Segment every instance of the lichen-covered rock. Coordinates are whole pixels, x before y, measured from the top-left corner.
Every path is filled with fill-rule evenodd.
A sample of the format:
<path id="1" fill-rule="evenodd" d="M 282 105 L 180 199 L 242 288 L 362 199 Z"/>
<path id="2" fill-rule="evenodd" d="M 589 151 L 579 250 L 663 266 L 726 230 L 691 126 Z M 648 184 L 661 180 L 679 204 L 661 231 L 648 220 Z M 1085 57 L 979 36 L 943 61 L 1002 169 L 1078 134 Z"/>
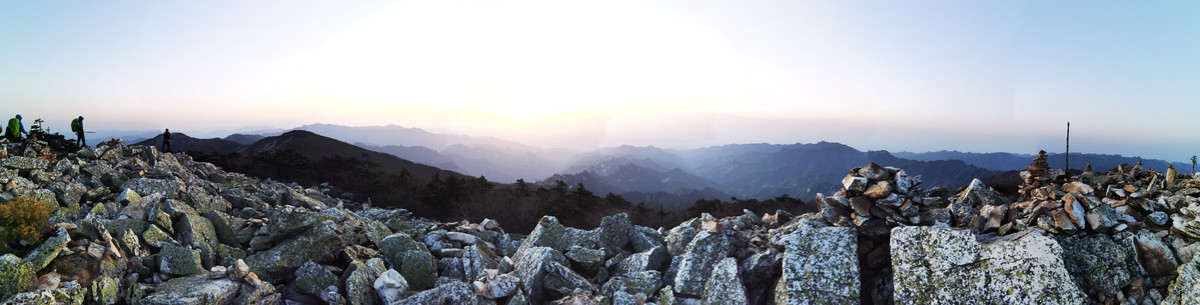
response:
<path id="1" fill-rule="evenodd" d="M 119 299 L 120 284 L 118 280 L 114 278 L 105 276 L 94 281 L 91 285 L 89 303 L 107 305 L 116 304 Z"/>
<path id="2" fill-rule="evenodd" d="M 338 277 L 334 275 L 331 271 L 320 265 L 309 260 L 295 272 L 295 278 L 291 286 L 298 291 L 316 296 L 327 287 L 332 286 L 337 286 L 338 282 Z"/>
<path id="3" fill-rule="evenodd" d="M 747 300 L 746 296 L 745 289 L 740 279 L 737 262 L 735 258 L 725 258 L 716 264 L 708 281 L 706 282 L 701 300 L 705 304 L 746 304 Z"/>
<path id="4" fill-rule="evenodd" d="M 482 276 L 486 269 L 493 269 L 497 268 L 497 257 L 487 246 L 481 246 L 483 243 L 478 243 L 465 248 L 461 259 L 461 263 L 466 281 L 470 281 Z"/>
<path id="5" fill-rule="evenodd" d="M 166 274 L 177 275 L 188 275 L 205 273 L 206 271 L 203 267 L 201 261 L 200 251 L 173 244 L 167 244 L 159 253 L 159 271 Z"/>
<path id="6" fill-rule="evenodd" d="M 623 213 L 612 215 L 603 218 L 599 229 L 600 245 L 606 249 L 615 250 L 623 248 L 630 241 L 630 232 L 634 229 L 627 214 Z"/>
<path id="7" fill-rule="evenodd" d="M 204 274 L 188 276 L 172 279 L 158 286 L 153 294 L 147 296 L 139 303 L 149 305 L 197 305 L 220 304 L 232 304 L 237 297 L 241 285 L 229 279 L 210 279 Z"/>
<path id="8" fill-rule="evenodd" d="M 651 270 L 657 270 L 669 263 L 670 257 L 667 251 L 664 247 L 654 247 L 643 252 L 632 254 L 620 262 L 615 269 L 614 273 L 618 274 Z"/>
<path id="9" fill-rule="evenodd" d="M 556 262 L 561 264 L 566 262 L 566 258 L 560 253 L 549 247 L 532 247 L 518 253 L 516 258 L 515 273 L 522 281 L 522 290 L 528 293 L 528 299 L 531 304 L 540 304 L 543 299 L 543 285 L 548 269 L 549 264 Z"/>
<path id="10" fill-rule="evenodd" d="M 68 305 L 81 305 L 85 301 L 87 289 L 75 281 L 63 283 L 62 288 L 37 291 L 20 293 L 13 296 L 0 304 L 1 305 L 39 305 L 43 304 Z"/>
<path id="11" fill-rule="evenodd" d="M 270 249 L 253 253 L 245 261 L 248 266 L 264 280 L 270 282 L 279 282 L 291 277 L 293 271 L 309 260 L 320 263 L 327 262 L 337 258 L 338 251 L 344 247 L 344 242 L 334 223 L 326 221 L 317 225 L 306 234 L 302 234 L 286 241 Z"/>
<path id="12" fill-rule="evenodd" d="M 437 275 L 437 267 L 435 259 L 430 252 L 418 250 L 404 251 L 400 256 L 399 270 L 409 284 L 413 289 L 420 290 L 428 289 L 434 286 Z M 398 267 L 394 263 L 393 268 Z"/>
<path id="13" fill-rule="evenodd" d="M 741 281 L 748 287 L 758 286 L 758 284 L 771 279 L 776 278 L 781 274 L 783 254 L 774 248 L 770 248 L 765 251 L 754 253 L 742 261 L 740 268 L 742 276 Z"/>
<path id="14" fill-rule="evenodd" d="M 534 247 L 547 247 L 555 250 L 561 253 L 569 249 L 565 240 L 566 236 L 566 228 L 562 226 L 556 218 L 552 216 L 544 216 L 539 220 L 538 224 L 528 236 L 517 250 L 517 257 L 520 257 L 520 253 L 525 252 Z M 515 260 L 520 264 L 520 258 Z"/>
<path id="15" fill-rule="evenodd" d="M 605 252 L 602 250 L 585 248 L 578 246 L 573 246 L 565 254 L 565 256 L 576 264 L 592 272 L 596 272 L 605 265 Z"/>
<path id="16" fill-rule="evenodd" d="M 493 276 L 491 275 L 479 278 L 482 280 L 473 282 L 474 287 L 478 294 L 483 297 L 489 299 L 495 299 L 510 296 L 516 293 L 521 280 L 515 276 L 508 274 L 497 274 Z"/>
<path id="17" fill-rule="evenodd" d="M 353 261 L 345 271 L 343 275 L 343 282 L 345 287 L 347 302 L 352 305 L 369 305 L 380 304 L 380 298 L 373 286 L 375 281 L 386 269 L 383 260 L 378 258 L 374 258 L 364 261 Z"/>
<path id="18" fill-rule="evenodd" d="M 1059 243 L 1063 249 L 1063 260 L 1066 268 L 1082 289 L 1094 299 L 1101 295 L 1110 298 L 1114 297 L 1119 290 L 1129 284 L 1131 279 L 1129 268 L 1126 264 L 1129 253 L 1111 239 L 1108 235 L 1100 234 L 1094 234 L 1085 236 L 1071 236 L 1060 239 Z"/>
<path id="19" fill-rule="evenodd" d="M 175 224 L 175 232 L 179 238 L 179 242 L 185 245 L 189 245 L 201 250 L 201 255 L 203 262 L 207 265 L 213 265 L 212 259 L 215 251 L 213 249 L 219 242 L 214 228 L 209 220 L 196 214 L 184 214 Z"/>
<path id="20" fill-rule="evenodd" d="M 853 227 L 827 227 L 817 228 L 809 226 L 800 226 L 793 232 L 780 238 L 777 242 L 784 247 L 782 275 L 775 289 L 775 300 L 777 304 L 805 304 L 818 301 L 827 304 L 858 304 L 861 285 L 859 275 L 857 249 L 857 233 Z"/>
<path id="21" fill-rule="evenodd" d="M 274 286 L 266 283 L 262 283 L 257 285 L 253 284 L 253 279 L 247 283 L 241 284 L 238 293 L 237 298 L 233 300 L 230 304 L 265 305 L 272 305 L 281 304 L 281 294 L 276 292 Z"/>
<path id="22" fill-rule="evenodd" d="M 134 178 L 125 182 L 122 188 L 129 189 L 139 194 L 145 195 L 156 194 L 161 194 L 165 198 L 169 198 L 174 199 L 179 197 L 179 193 L 183 191 L 183 185 L 180 181 L 173 179 Z"/>
<path id="23" fill-rule="evenodd" d="M 682 223 L 669 231 L 665 237 L 665 243 L 667 246 L 669 254 L 673 256 L 680 255 L 686 250 L 686 248 L 699 232 L 691 223 L 696 221 L 694 220 Z"/>
<path id="24" fill-rule="evenodd" d="M 151 225 L 141 234 L 142 238 L 147 244 L 156 248 L 162 248 L 169 244 L 177 243 L 171 236 L 156 225 Z"/>
<path id="25" fill-rule="evenodd" d="M 34 271 L 40 270 L 50 264 L 53 259 L 57 257 L 60 251 L 65 248 L 66 244 L 71 241 L 70 237 L 66 230 L 60 227 L 57 231 L 55 235 L 50 237 L 37 248 L 25 256 L 24 260 L 28 262 Z"/>
<path id="26" fill-rule="evenodd" d="M 373 284 L 373 288 L 378 292 L 378 295 L 384 304 L 395 304 L 402 300 L 404 294 L 409 290 L 409 286 L 405 278 L 401 274 L 392 268 L 380 274 Z"/>
<path id="27" fill-rule="evenodd" d="M 245 227 L 246 220 L 233 216 L 221 211 L 209 211 L 202 214 L 210 223 L 219 242 L 224 244 L 236 246 L 246 243 L 250 240 L 237 233 L 239 229 Z"/>
<path id="28" fill-rule="evenodd" d="M 1181 265 L 1177 271 L 1178 276 L 1171 284 L 1168 288 L 1168 296 L 1160 303 L 1163 305 L 1173 305 L 1200 304 L 1200 251 L 1188 263 Z"/>
<path id="29" fill-rule="evenodd" d="M 11 254 L 4 254 L 0 259 L 0 299 L 6 299 L 12 295 L 23 291 L 28 283 L 34 279 L 36 270 L 27 262 L 19 257 Z"/>
<path id="30" fill-rule="evenodd" d="M 38 169 L 46 169 L 50 163 L 46 160 L 39 159 L 23 156 L 11 156 L 8 158 L 0 159 L 0 163 L 5 167 L 22 171 L 28 171 Z"/>
<path id="31" fill-rule="evenodd" d="M 426 290 L 395 303 L 399 305 L 440 304 L 463 304 L 467 305 L 482 304 L 487 304 L 485 299 L 474 293 L 470 286 L 465 283 L 457 281 L 453 281 L 439 286 L 433 289 Z"/>
<path id="32" fill-rule="evenodd" d="M 403 233 L 395 233 L 383 239 L 378 246 L 385 259 L 394 266 L 399 266 L 401 262 L 402 254 L 407 251 L 418 250 L 423 250 L 425 249 L 424 245 L 417 243 L 410 235 Z"/>
<path id="33" fill-rule="evenodd" d="M 639 226 L 635 225 L 630 233 L 630 244 L 633 248 L 635 252 L 642 252 L 655 247 L 662 247 L 666 249 L 663 236 L 658 231 L 648 227 Z"/>
<path id="34" fill-rule="evenodd" d="M 551 262 L 546 266 L 547 272 L 544 282 L 544 288 L 562 294 L 568 294 L 578 291 L 582 291 L 590 293 L 594 293 L 597 289 L 592 283 L 585 278 L 559 262 Z"/>
<path id="35" fill-rule="evenodd" d="M 651 270 L 649 271 L 644 271 L 627 273 L 615 276 L 611 278 L 606 282 L 601 290 L 604 295 L 610 295 L 619 291 L 634 295 L 641 293 L 646 296 L 652 296 L 656 294 L 663 285 L 660 271 Z"/>
<path id="36" fill-rule="evenodd" d="M 125 189 L 119 194 L 113 200 L 119 203 L 130 203 L 136 201 L 142 197 L 136 192 L 132 190 L 127 188 Z"/>
<path id="37" fill-rule="evenodd" d="M 1039 230 L 1031 230 L 979 242 L 970 231 L 931 227 L 898 227 L 892 230 L 891 248 L 894 274 L 894 301 L 903 304 L 934 304 L 957 303 L 988 304 L 1086 304 L 1086 297 L 1073 282 L 1064 265 L 1061 246 Z"/>
<path id="38" fill-rule="evenodd" d="M 711 276 L 712 266 L 727 256 L 734 249 L 729 236 L 725 235 L 725 231 L 712 232 L 704 231 L 696 235 L 682 255 L 680 261 L 673 284 L 676 293 L 693 296 L 700 296 L 703 292 L 704 282 Z"/>

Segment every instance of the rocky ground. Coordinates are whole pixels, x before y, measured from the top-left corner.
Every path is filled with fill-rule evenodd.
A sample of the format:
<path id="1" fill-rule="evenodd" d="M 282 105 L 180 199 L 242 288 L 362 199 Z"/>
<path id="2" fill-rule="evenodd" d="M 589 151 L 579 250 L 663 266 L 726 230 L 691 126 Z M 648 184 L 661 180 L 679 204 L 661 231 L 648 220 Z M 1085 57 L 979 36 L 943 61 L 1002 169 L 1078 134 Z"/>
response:
<path id="1" fill-rule="evenodd" d="M 566 227 L 547 215 L 529 235 L 506 233 L 497 221 L 443 223 L 418 217 L 399 209 L 380 209 L 327 196 L 323 190 L 251 178 L 191 160 L 186 154 L 160 154 L 154 147 L 132 146 L 114 140 L 55 159 L 40 145 L 14 146 L 0 140 L 0 201 L 29 195 L 55 204 L 51 233 L 39 244 L 8 247 L 0 258 L 0 301 L 11 304 L 573 304 L 1200 304 L 1200 269 L 1196 241 L 1200 236 L 1200 180 L 1170 171 L 1164 174 L 1127 165 L 1106 173 L 1067 174 L 1049 168 L 1041 156 L 1021 175 L 1025 182 L 1017 198 L 1007 198 L 976 180 L 962 191 L 920 187 L 920 177 L 872 164 L 850 170 L 839 193 L 817 197 L 822 212 L 795 216 L 781 211 L 716 219 L 707 215 L 665 229 L 632 225 L 625 214 L 609 216 L 593 231 Z"/>

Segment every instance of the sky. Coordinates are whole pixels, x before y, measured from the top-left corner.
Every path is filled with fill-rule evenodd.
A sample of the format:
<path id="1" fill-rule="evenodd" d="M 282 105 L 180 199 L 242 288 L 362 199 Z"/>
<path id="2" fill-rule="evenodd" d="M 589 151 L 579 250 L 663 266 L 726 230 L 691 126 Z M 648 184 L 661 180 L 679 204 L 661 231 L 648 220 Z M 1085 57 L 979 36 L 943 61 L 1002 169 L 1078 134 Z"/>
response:
<path id="1" fill-rule="evenodd" d="M 314 123 L 361 126 L 394 124 L 442 132 L 501 137 L 537 146 L 584 149 L 625 144 L 688 148 L 735 143 L 841 142 L 863 150 L 1009 152 L 1062 151 L 1066 122 L 1072 122 L 1072 151 L 1117 154 L 1182 161 L 1199 152 L 1195 119 L 1200 102 L 1200 1 L 626 1 L 0 1 L 0 117 L 18 113 L 65 129 L 71 117 L 85 115 L 85 127 L 95 130 L 172 130 L 200 134 L 247 128 L 288 128 Z"/>

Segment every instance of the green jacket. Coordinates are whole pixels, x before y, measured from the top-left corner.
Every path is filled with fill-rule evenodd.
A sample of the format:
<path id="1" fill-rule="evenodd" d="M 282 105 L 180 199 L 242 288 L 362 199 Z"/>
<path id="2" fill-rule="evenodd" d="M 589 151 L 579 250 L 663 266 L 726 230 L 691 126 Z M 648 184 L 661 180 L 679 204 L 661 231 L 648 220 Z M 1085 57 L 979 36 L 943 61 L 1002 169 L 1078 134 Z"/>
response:
<path id="1" fill-rule="evenodd" d="M 11 118 L 8 123 L 8 128 L 6 136 L 10 139 L 17 139 L 21 138 L 20 127 L 20 121 L 15 118 Z"/>

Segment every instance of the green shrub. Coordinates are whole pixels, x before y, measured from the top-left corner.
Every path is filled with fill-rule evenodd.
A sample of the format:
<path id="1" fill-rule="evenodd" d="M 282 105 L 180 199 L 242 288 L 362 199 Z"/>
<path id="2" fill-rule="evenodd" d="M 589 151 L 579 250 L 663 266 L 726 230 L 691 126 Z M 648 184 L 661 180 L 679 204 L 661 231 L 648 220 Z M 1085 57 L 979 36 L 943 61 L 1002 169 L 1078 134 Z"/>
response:
<path id="1" fill-rule="evenodd" d="M 48 219 L 54 211 L 53 205 L 30 196 L 20 196 L 4 204 L 0 204 L 0 244 L 8 244 L 15 241 L 22 240 L 31 243 L 37 243 L 49 229 Z"/>

